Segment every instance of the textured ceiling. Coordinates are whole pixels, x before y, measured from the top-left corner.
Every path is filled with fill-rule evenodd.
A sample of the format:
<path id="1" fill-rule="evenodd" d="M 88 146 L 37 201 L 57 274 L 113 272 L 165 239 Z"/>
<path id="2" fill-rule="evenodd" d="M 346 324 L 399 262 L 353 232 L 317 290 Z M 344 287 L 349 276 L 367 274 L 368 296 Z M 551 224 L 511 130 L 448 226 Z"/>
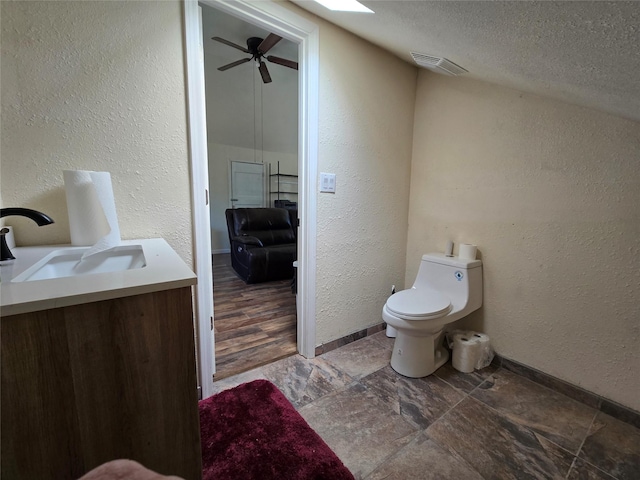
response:
<path id="1" fill-rule="evenodd" d="M 376 14 L 333 12 L 309 0 L 290 0 L 295 4 L 379 46 L 413 64 L 410 51 L 445 57 L 469 71 L 465 76 L 593 108 L 640 121 L 640 1 L 599 2 L 595 1 L 456 1 L 361 0 Z"/>

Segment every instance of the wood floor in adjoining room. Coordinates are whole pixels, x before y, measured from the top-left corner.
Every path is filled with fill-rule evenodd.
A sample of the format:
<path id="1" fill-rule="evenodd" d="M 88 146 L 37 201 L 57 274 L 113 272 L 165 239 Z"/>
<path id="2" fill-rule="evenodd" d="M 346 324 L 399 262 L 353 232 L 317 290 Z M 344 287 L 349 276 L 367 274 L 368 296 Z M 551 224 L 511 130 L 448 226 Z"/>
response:
<path id="1" fill-rule="evenodd" d="M 252 369 L 297 353 L 296 334 L 296 300 L 291 291 L 291 280 L 284 280 L 247 285 L 236 274 L 230 264 L 229 254 L 214 254 L 213 259 L 215 352 L 216 358 L 216 368 L 215 381 Z"/>

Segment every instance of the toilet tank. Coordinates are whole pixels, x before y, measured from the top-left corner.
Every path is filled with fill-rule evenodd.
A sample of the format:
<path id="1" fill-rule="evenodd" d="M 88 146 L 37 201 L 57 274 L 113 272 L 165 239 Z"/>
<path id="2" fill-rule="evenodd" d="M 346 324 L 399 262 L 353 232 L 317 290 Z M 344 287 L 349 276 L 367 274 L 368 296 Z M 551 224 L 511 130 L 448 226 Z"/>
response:
<path id="1" fill-rule="evenodd" d="M 482 304 L 482 262 L 478 260 L 470 260 L 457 257 L 448 257 L 440 253 L 432 253 L 423 255 L 416 279 L 412 288 L 429 287 L 442 293 L 450 299 L 453 306 L 452 312 L 461 311 L 470 312 L 479 308 Z"/>

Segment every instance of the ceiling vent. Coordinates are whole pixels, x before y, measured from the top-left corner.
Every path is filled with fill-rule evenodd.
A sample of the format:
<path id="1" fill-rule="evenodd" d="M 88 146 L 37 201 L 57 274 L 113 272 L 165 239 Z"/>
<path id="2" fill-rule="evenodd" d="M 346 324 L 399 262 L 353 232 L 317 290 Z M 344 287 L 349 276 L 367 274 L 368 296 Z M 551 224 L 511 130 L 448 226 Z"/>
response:
<path id="1" fill-rule="evenodd" d="M 451 76 L 457 76 L 468 72 L 468 71 L 452 62 L 442 57 L 438 57 L 426 54 L 410 52 L 414 60 L 418 65 L 439 73 Z"/>

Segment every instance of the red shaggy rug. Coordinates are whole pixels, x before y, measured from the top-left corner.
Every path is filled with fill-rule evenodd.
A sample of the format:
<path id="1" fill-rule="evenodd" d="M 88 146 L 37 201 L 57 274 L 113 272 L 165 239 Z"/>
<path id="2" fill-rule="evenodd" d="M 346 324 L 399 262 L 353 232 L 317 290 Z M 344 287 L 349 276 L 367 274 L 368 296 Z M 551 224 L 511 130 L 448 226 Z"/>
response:
<path id="1" fill-rule="evenodd" d="M 298 413 L 282 393 L 271 382 L 264 380 L 256 380 L 222 392 L 199 403 L 203 467 L 203 480 L 267 480 L 271 479 L 286 480 L 354 480 L 353 476 L 329 447 Z"/>

